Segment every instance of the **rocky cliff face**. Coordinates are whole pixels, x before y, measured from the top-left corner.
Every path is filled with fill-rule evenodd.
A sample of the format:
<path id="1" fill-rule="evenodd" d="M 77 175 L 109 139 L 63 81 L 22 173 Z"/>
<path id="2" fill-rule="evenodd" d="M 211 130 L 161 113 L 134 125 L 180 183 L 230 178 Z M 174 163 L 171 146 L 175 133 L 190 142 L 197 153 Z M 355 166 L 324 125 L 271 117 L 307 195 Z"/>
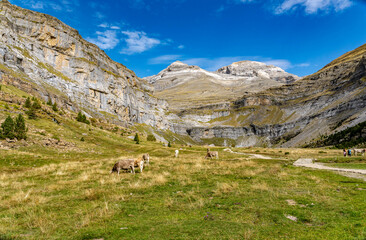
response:
<path id="1" fill-rule="evenodd" d="M 50 98 L 62 105 L 75 110 L 82 110 L 91 115 L 102 117 L 107 116 L 114 118 L 119 122 L 130 123 L 134 122 L 145 123 L 160 128 L 167 128 L 168 124 L 163 118 L 167 105 L 165 101 L 157 99 L 151 95 L 151 86 L 144 80 L 140 79 L 130 70 L 121 64 L 114 62 L 101 50 L 96 46 L 84 40 L 76 30 L 64 24 L 56 18 L 12 5 L 8 1 L 4 0 L 0 3 L 0 62 L 1 82 L 15 85 L 29 91 L 33 90 L 39 94 L 45 99 Z"/>
<path id="2" fill-rule="evenodd" d="M 366 120 L 366 45 L 344 55 L 332 62 L 316 73 L 287 85 L 271 88 L 261 92 L 244 94 L 242 98 L 233 102 L 233 106 L 222 110 L 216 109 L 216 112 L 221 111 L 226 112 L 227 116 L 210 122 L 210 126 L 196 126 L 188 129 L 188 133 L 195 139 L 202 139 L 210 142 L 216 137 L 235 140 L 235 144 L 244 146 L 255 145 L 271 145 L 275 144 L 288 147 L 295 146 L 302 146 L 316 140 L 322 135 L 327 135 L 348 128 Z"/>

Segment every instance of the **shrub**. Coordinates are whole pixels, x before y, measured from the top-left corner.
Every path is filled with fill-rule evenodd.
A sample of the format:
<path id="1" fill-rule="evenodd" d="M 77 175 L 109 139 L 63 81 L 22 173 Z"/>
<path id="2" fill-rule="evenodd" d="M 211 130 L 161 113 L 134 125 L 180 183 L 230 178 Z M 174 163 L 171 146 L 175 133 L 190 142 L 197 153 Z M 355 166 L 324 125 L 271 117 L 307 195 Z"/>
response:
<path id="1" fill-rule="evenodd" d="M 31 101 L 29 97 L 28 97 L 25 102 L 24 107 L 27 108 L 31 108 L 32 104 L 31 106 Z"/>
<path id="2" fill-rule="evenodd" d="M 32 106 L 32 108 L 37 109 L 35 110 L 41 109 L 41 105 L 38 99 L 34 98 Z"/>
<path id="3" fill-rule="evenodd" d="M 52 106 L 53 111 L 57 112 L 58 110 L 56 101 Z"/>
<path id="4" fill-rule="evenodd" d="M 28 115 L 28 119 L 33 119 L 33 120 L 37 119 L 36 108 L 35 110 L 32 106 L 28 111 L 24 112 Z"/>
<path id="5" fill-rule="evenodd" d="M 77 121 L 80 122 L 87 124 L 90 124 L 90 122 L 85 115 L 86 114 L 81 114 L 83 113 L 79 112 L 77 117 L 76 118 Z"/>
<path id="6" fill-rule="evenodd" d="M 170 144 L 170 140 L 168 143 L 168 147 L 172 147 L 171 142 Z"/>
<path id="7" fill-rule="evenodd" d="M 61 141 L 59 136 L 58 135 L 54 135 L 51 137 L 59 142 Z"/>
<path id="8" fill-rule="evenodd" d="M 289 152 L 285 152 L 285 155 L 289 155 L 290 153 Z"/>
<path id="9" fill-rule="evenodd" d="M 151 134 L 152 135 L 148 135 L 147 137 L 147 141 L 150 141 L 155 142 L 156 140 L 155 136 Z"/>
<path id="10" fill-rule="evenodd" d="M 83 136 L 80 140 L 80 141 L 84 142 L 85 140 Z"/>
<path id="11" fill-rule="evenodd" d="M 52 106 L 52 101 L 50 97 L 47 102 L 47 105 Z"/>

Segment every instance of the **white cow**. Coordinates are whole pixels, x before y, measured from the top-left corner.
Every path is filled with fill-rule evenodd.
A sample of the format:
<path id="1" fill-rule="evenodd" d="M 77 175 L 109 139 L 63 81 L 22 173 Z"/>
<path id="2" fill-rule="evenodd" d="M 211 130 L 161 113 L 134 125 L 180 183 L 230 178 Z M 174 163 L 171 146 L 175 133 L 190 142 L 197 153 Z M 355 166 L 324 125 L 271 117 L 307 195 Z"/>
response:
<path id="1" fill-rule="evenodd" d="M 354 151 L 354 156 L 357 156 L 358 153 L 361 153 L 362 157 L 365 153 L 365 149 L 353 149 Z"/>
<path id="2" fill-rule="evenodd" d="M 179 152 L 179 150 L 175 150 L 175 158 L 178 158 Z"/>

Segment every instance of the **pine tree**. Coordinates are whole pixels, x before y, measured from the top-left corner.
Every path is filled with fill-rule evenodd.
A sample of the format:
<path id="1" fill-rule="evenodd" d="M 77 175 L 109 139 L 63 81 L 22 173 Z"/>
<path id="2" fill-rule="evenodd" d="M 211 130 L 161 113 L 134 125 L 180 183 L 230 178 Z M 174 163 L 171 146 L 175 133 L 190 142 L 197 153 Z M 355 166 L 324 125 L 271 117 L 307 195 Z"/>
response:
<path id="1" fill-rule="evenodd" d="M 33 119 L 33 120 L 37 119 L 36 108 L 35 110 L 32 106 L 28 111 L 24 112 L 28 115 L 28 119 Z"/>
<path id="2" fill-rule="evenodd" d="M 77 121 L 80 122 L 84 123 L 89 125 L 90 123 L 90 122 L 85 115 L 86 114 L 82 114 L 81 112 L 79 112 L 77 117 L 76 118 Z"/>
<path id="3" fill-rule="evenodd" d="M 79 111 L 77 118 L 76 116 L 76 120 L 79 122 L 82 122 L 83 118 L 83 114 L 80 112 Z"/>
<path id="4" fill-rule="evenodd" d="M 37 110 L 37 109 L 41 109 L 41 104 L 40 104 L 38 99 L 34 98 L 33 102 L 32 107 L 33 108 Z"/>
<path id="5" fill-rule="evenodd" d="M 25 102 L 24 107 L 27 108 L 31 108 L 32 104 L 31 106 L 31 101 L 29 97 L 28 97 Z"/>
<path id="6" fill-rule="evenodd" d="M 134 141 L 137 143 L 135 144 L 137 144 L 141 143 L 140 142 L 139 136 L 137 132 L 135 135 Z"/>
<path id="7" fill-rule="evenodd" d="M 10 115 L 5 120 L 1 125 L 2 130 L 2 134 L 4 138 L 8 138 L 13 139 L 15 137 L 14 132 L 14 122 Z"/>
<path id="8" fill-rule="evenodd" d="M 172 147 L 170 141 L 168 143 L 168 147 Z"/>
<path id="9" fill-rule="evenodd" d="M 52 106 L 53 111 L 57 112 L 58 110 L 56 101 Z"/>
<path id="10" fill-rule="evenodd" d="M 47 105 L 52 106 L 52 101 L 50 97 L 47 102 Z"/>
<path id="11" fill-rule="evenodd" d="M 20 114 L 19 114 L 15 121 L 14 131 L 15 135 L 15 136 L 18 140 L 23 139 L 25 140 L 27 138 L 26 134 L 27 130 L 25 123 L 24 117 Z"/>

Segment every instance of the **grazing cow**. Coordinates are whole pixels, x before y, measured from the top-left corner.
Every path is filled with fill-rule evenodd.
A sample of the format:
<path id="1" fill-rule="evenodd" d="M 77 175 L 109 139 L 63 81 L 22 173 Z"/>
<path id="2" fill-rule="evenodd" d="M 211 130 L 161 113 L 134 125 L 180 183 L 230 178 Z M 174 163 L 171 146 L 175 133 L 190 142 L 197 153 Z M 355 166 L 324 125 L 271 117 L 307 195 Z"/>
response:
<path id="1" fill-rule="evenodd" d="M 179 152 L 179 150 L 175 150 L 175 158 L 178 158 Z"/>
<path id="2" fill-rule="evenodd" d="M 210 158 L 211 160 L 214 156 L 217 160 L 219 157 L 218 152 L 216 151 L 210 151 L 209 147 L 207 150 L 207 155 L 206 153 L 205 159 Z"/>
<path id="3" fill-rule="evenodd" d="M 142 158 L 146 164 L 149 164 L 149 158 L 150 160 L 149 153 L 145 153 L 147 154 L 143 154 Z"/>
<path id="4" fill-rule="evenodd" d="M 365 149 L 352 149 L 354 150 L 354 154 L 356 157 L 358 153 L 362 153 L 361 154 L 363 157 L 365 153 Z"/>
<path id="5" fill-rule="evenodd" d="M 125 160 L 121 160 L 116 163 L 115 164 L 112 169 L 110 173 L 117 172 L 119 176 L 120 170 L 131 170 L 131 173 L 135 174 L 134 163 L 136 162 L 132 159 L 123 159 Z"/>
<path id="6" fill-rule="evenodd" d="M 142 173 L 144 166 L 144 160 L 141 158 L 137 158 L 139 159 L 135 159 L 134 162 L 134 166 L 135 168 L 139 168 L 140 169 L 140 173 Z"/>

